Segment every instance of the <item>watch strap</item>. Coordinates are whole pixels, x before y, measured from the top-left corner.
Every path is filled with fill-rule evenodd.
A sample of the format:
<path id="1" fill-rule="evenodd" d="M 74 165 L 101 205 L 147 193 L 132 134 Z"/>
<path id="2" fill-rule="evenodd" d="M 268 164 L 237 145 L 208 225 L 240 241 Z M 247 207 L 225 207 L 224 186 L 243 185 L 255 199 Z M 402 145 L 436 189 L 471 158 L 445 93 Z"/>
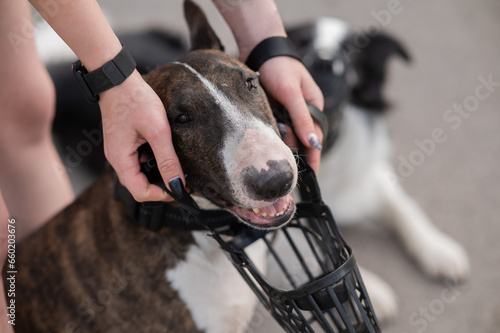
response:
<path id="1" fill-rule="evenodd" d="M 85 96 L 90 103 L 95 103 L 99 98 L 99 94 L 111 88 L 119 85 L 125 81 L 125 79 L 129 77 L 135 69 L 136 63 L 129 51 L 123 46 L 121 50 L 116 57 L 106 63 L 101 67 L 89 73 L 79 60 L 73 63 L 73 72 Z"/>

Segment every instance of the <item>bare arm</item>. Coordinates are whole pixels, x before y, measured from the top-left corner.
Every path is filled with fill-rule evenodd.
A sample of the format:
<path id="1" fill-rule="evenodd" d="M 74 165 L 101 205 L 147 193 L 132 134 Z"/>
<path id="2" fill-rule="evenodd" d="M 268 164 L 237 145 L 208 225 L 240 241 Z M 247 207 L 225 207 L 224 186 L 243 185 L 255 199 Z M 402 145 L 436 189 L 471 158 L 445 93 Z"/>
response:
<path id="1" fill-rule="evenodd" d="M 287 108 L 291 116 L 298 139 L 306 146 L 307 159 L 316 172 L 319 172 L 320 152 L 317 148 L 323 136 L 319 126 L 314 123 L 309 113 L 305 102 L 309 101 L 322 110 L 324 105 L 322 93 L 306 69 L 298 60 L 288 57 L 277 57 L 266 61 L 259 69 L 260 75 L 260 81 L 264 87 L 273 97 Z M 213 1 L 232 30 L 239 48 L 239 57 L 241 61 L 245 61 L 252 50 L 257 44 L 268 37 L 277 36 L 287 36 L 276 5 L 273 0 L 213 0 Z"/>
<path id="2" fill-rule="evenodd" d="M 97 2 L 93 0 L 89 1 L 82 0 L 62 1 L 57 1 L 31 0 L 30 2 L 65 42 L 76 54 L 89 71 L 94 70 L 113 58 L 120 51 L 121 47 L 120 43 L 104 16 Z M 52 3 L 53 5 L 49 7 L 47 3 Z"/>
<path id="3" fill-rule="evenodd" d="M 251 51 L 259 42 L 268 37 L 273 36 L 281 36 L 286 37 L 286 33 L 282 21 L 275 3 L 271 0 L 213 0 L 223 17 L 230 27 L 238 44 L 240 60 L 245 61 Z"/>
<path id="4" fill-rule="evenodd" d="M 138 72 L 135 72 L 120 85 L 101 94 L 99 102 L 103 120 L 104 147 L 107 159 L 116 171 L 123 185 L 127 187 L 135 198 L 140 201 L 148 201 L 169 200 L 168 195 L 158 187 L 149 184 L 145 175 L 141 173 L 136 149 L 146 142 L 150 144 L 157 160 L 162 176 L 166 184 L 175 176 L 184 179 L 182 170 L 172 144 L 170 130 L 163 104 L 154 92 L 144 81 Z M 121 49 L 121 45 L 95 0 L 61 0 L 49 2 L 44 0 L 30 0 L 32 4 L 75 53 L 90 72 L 115 57 Z"/>

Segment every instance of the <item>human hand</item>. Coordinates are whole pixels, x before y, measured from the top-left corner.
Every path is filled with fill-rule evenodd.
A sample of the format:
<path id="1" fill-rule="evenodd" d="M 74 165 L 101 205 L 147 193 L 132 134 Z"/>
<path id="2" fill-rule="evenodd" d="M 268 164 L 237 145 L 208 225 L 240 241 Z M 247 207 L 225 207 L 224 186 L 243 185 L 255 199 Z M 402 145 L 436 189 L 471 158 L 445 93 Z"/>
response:
<path id="1" fill-rule="evenodd" d="M 150 144 L 157 162 L 160 173 L 167 187 L 171 179 L 178 177 L 185 183 L 182 169 L 172 143 L 170 128 L 164 107 L 160 99 L 150 86 L 144 81 L 138 72 L 135 72 L 120 85 L 102 93 L 99 102 L 101 108 L 105 155 L 117 174 L 121 182 L 129 191 L 137 201 L 173 201 L 171 197 L 158 186 L 150 184 L 146 176 L 140 170 L 139 158 L 137 149 L 146 142 Z"/>
<path id="2" fill-rule="evenodd" d="M 311 103 L 323 111 L 324 99 L 320 89 L 316 84 L 314 80 L 301 62 L 291 57 L 282 56 L 272 58 L 266 61 L 259 69 L 260 76 L 259 81 L 267 92 L 287 109 L 291 117 L 295 133 L 306 149 L 307 161 L 318 175 L 321 155 L 321 143 L 325 134 L 321 132 L 321 127 L 312 118 L 307 108 L 306 101 Z M 285 141 L 289 146 L 294 144 L 293 138 L 289 137 Z"/>

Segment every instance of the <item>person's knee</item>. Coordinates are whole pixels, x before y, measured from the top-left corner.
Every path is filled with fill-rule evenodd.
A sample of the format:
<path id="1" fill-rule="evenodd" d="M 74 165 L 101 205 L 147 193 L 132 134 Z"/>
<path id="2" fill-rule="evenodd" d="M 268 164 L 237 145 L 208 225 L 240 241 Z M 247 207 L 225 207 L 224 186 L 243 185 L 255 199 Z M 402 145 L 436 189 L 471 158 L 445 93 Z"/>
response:
<path id="1" fill-rule="evenodd" d="M 24 78 L 23 83 L 14 85 L 3 84 L 0 99 L 3 111 L 2 114 L 3 118 L 0 127 L 0 139 L 7 135 L 10 142 L 14 141 L 20 144 L 32 144 L 49 138 L 51 126 L 55 112 L 55 87 L 48 73 L 45 68 L 40 66 L 41 68 L 29 74 L 31 76 Z"/>

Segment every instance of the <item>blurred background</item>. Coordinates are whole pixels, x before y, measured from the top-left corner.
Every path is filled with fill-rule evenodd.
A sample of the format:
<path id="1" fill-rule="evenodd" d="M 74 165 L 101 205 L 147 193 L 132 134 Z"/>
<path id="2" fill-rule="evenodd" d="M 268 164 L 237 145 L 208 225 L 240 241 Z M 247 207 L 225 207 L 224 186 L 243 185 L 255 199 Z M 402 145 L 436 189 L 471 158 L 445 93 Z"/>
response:
<path id="1" fill-rule="evenodd" d="M 293 26 L 324 16 L 338 17 L 348 22 L 359 32 L 365 31 L 374 21 L 378 21 L 386 32 L 399 39 L 411 54 L 412 62 L 409 66 L 398 60 L 391 61 L 386 94 L 392 105 L 389 120 L 394 143 L 394 163 L 397 168 L 419 148 L 415 142 L 430 138 L 434 129 L 442 129 L 446 138 L 421 162 L 399 179 L 412 197 L 420 204 L 437 226 L 464 245 L 468 252 L 472 266 L 472 275 L 467 283 L 454 287 L 425 277 L 404 252 L 396 240 L 385 231 L 374 228 L 352 227 L 343 230 L 356 256 L 358 263 L 376 273 L 393 287 L 399 298 L 399 314 L 395 320 L 382 326 L 385 333 L 452 333 L 500 333 L 500 170 L 500 137 L 497 132 L 500 122 L 500 2 L 496 0 L 470 1 L 392 0 L 350 1 L 314 0 L 276 0 L 285 25 Z M 159 1 L 103 0 L 99 2 L 116 32 L 135 31 L 152 27 L 158 27 L 184 36 L 187 42 L 187 28 L 183 17 L 181 0 Z M 204 9 L 212 25 L 230 54 L 236 54 L 236 46 L 230 31 L 210 0 L 196 0 Z M 444 118 L 455 105 L 471 102 L 477 86 L 481 84 L 480 77 L 497 83 L 492 85 L 490 96 L 471 106 L 472 111 L 447 122 Z M 281 331 L 270 319 L 261 315 L 254 318 L 249 332 L 268 333 Z M 87 186 L 91 178 L 74 171 L 71 176 L 78 191 Z M 451 291 L 456 296 L 452 302 L 443 302 L 443 294 Z M 393 14 L 389 8 L 399 8 Z"/>

